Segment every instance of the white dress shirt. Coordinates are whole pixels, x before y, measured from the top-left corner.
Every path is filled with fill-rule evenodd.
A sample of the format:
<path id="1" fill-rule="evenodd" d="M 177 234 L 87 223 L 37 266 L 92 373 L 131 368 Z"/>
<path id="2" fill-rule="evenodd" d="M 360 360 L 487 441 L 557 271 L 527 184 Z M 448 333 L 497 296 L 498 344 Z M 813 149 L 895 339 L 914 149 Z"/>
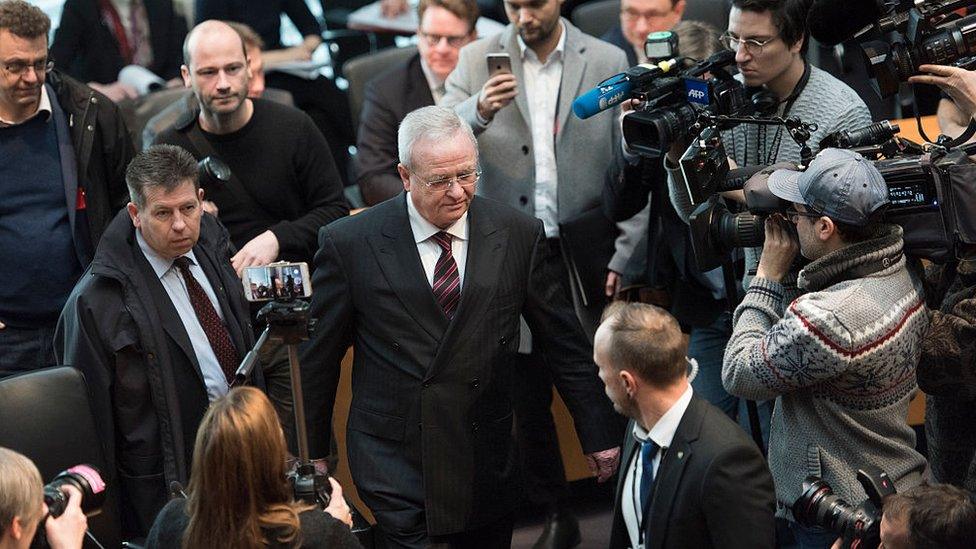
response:
<path id="1" fill-rule="evenodd" d="M 639 485 L 643 475 L 640 446 L 638 447 L 627 466 L 627 472 L 621 495 L 621 510 L 631 543 L 631 547 L 635 549 L 643 548 L 642 532 L 644 528 L 644 518 L 641 513 Z M 693 392 L 690 383 L 685 391 L 674 404 L 649 431 L 645 431 L 638 423 L 634 421 L 633 434 L 639 445 L 649 439 L 656 443 L 660 448 L 652 461 L 652 466 L 655 482 L 663 451 L 669 447 L 682 418 L 691 400 Z"/>
<path id="2" fill-rule="evenodd" d="M 530 113 L 530 126 L 532 135 L 535 169 L 535 187 L 534 204 L 536 217 L 543 221 L 547 238 L 559 237 L 557 187 L 558 182 L 555 149 L 555 139 L 558 132 L 556 121 L 566 39 L 565 25 L 560 21 L 560 38 L 556 47 L 550 54 L 545 63 L 541 62 L 535 52 L 526 45 L 520 36 L 517 40 L 522 56 L 524 85 Z"/>
<path id="3" fill-rule="evenodd" d="M 430 237 L 442 231 L 452 235 L 452 254 L 457 265 L 460 284 L 460 289 L 464 287 L 465 270 L 469 227 L 467 211 L 453 224 L 445 229 L 440 229 L 424 218 L 416 208 L 413 202 L 411 193 L 408 191 L 406 198 L 409 219 L 413 235 L 428 283 L 433 287 L 433 277 L 436 264 L 441 254 L 441 246 Z"/>
<path id="4" fill-rule="evenodd" d="M 174 260 L 164 258 L 155 252 L 143 238 L 140 231 L 135 229 L 136 239 L 143 253 L 162 284 L 184 326 L 200 368 L 207 390 L 208 398 L 211 402 L 227 393 L 229 388 L 226 378 L 190 300 L 189 291 L 178 268 L 174 266 Z M 191 250 L 183 255 L 189 259 L 189 271 L 202 287 L 221 320 L 225 320 L 214 290 Z"/>

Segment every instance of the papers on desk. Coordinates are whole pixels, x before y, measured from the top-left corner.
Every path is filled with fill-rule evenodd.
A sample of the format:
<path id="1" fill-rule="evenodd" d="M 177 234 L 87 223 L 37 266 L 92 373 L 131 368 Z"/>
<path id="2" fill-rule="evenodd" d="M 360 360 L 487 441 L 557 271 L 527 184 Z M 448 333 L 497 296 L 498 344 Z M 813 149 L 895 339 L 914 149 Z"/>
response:
<path id="1" fill-rule="evenodd" d="M 391 18 L 384 17 L 381 13 L 380 2 L 376 1 L 356 10 L 349 15 L 347 25 L 351 28 L 381 32 L 387 32 L 403 34 L 414 34 L 418 25 L 417 15 L 415 9 L 410 9 L 397 17 Z M 481 16 L 476 23 L 479 38 L 500 33 L 504 27 L 501 23 Z"/>
<path id="2" fill-rule="evenodd" d="M 272 67 L 268 67 L 265 71 L 278 71 L 309 80 L 315 80 L 319 75 L 330 76 L 331 59 L 327 47 L 323 44 L 313 52 L 312 59 L 300 61 L 294 61 L 278 64 Z"/>

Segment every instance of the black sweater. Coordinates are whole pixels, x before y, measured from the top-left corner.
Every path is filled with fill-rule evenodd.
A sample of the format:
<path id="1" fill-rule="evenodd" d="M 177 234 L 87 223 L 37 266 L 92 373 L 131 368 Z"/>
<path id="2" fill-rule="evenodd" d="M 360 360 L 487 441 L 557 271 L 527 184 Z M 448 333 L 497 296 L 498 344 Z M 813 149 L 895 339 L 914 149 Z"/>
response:
<path id="1" fill-rule="evenodd" d="M 312 509 L 299 514 L 302 542 L 300 547 L 304 549 L 362 549 L 361 545 L 347 526 L 330 515 L 317 509 Z M 173 499 L 159 513 L 146 540 L 145 549 L 180 549 L 184 531 L 188 527 L 189 519 L 185 512 L 185 499 Z M 283 548 L 288 546 L 277 543 L 269 543 L 268 548 Z"/>
<path id="2" fill-rule="evenodd" d="M 320 227 L 348 214 L 348 208 L 343 195 L 343 185 L 326 141 L 308 116 L 300 110 L 259 99 L 253 99 L 254 111 L 251 120 L 239 131 L 223 135 L 203 133 L 218 157 L 226 163 L 247 191 L 246 195 L 234 193 L 230 184 L 204 184 L 205 198 L 216 203 L 219 209 L 219 219 L 227 228 L 235 245 L 239 248 L 269 228 L 279 240 L 279 260 L 311 262 L 317 247 L 317 234 Z M 199 124 L 194 113 L 191 121 L 181 120 L 175 126 L 160 133 L 154 142 L 173 144 L 185 148 L 199 160 L 206 155 L 194 147 L 187 133 Z"/>

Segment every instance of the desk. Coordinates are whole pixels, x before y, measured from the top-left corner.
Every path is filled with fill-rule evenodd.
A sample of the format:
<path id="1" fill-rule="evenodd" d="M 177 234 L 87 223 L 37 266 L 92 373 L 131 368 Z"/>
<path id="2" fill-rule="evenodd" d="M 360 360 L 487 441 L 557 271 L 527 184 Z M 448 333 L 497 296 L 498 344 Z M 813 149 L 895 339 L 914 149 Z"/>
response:
<path id="1" fill-rule="evenodd" d="M 353 29 L 381 33 L 386 33 L 406 35 L 414 35 L 419 24 L 415 8 L 411 6 L 405 13 L 393 18 L 384 17 L 380 10 L 380 2 L 376 1 L 356 10 L 349 15 L 347 23 L 348 28 Z M 479 37 L 491 36 L 500 32 L 505 27 L 501 23 L 481 16 L 476 23 L 476 29 Z"/>

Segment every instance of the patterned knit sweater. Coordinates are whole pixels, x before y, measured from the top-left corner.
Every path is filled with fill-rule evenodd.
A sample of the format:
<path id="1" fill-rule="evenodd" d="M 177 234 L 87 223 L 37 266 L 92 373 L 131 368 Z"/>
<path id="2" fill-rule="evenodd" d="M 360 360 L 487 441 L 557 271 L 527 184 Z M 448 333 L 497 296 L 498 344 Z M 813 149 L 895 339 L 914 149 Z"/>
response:
<path id="1" fill-rule="evenodd" d="M 753 279 L 744 299 L 735 312 L 733 334 L 726 349 L 722 375 L 724 387 L 733 395 L 759 400 L 776 398 L 771 425 L 769 463 L 775 484 L 779 516 L 791 517 L 787 510 L 801 493 L 804 477 L 815 474 L 828 482 L 839 496 L 854 504 L 867 497 L 856 479 L 856 470 L 870 463 L 888 472 L 900 492 L 918 483 L 926 460 L 914 450 L 915 435 L 907 423 L 908 405 L 916 390 L 915 371 L 928 320 L 920 283 L 908 272 L 902 252 L 902 228 L 888 224 L 876 238 L 843 248 L 811 262 L 799 275 L 798 287 L 807 292 L 787 305 L 782 285 L 763 278 Z M 852 271 L 876 264 L 880 270 L 859 278 Z"/>

